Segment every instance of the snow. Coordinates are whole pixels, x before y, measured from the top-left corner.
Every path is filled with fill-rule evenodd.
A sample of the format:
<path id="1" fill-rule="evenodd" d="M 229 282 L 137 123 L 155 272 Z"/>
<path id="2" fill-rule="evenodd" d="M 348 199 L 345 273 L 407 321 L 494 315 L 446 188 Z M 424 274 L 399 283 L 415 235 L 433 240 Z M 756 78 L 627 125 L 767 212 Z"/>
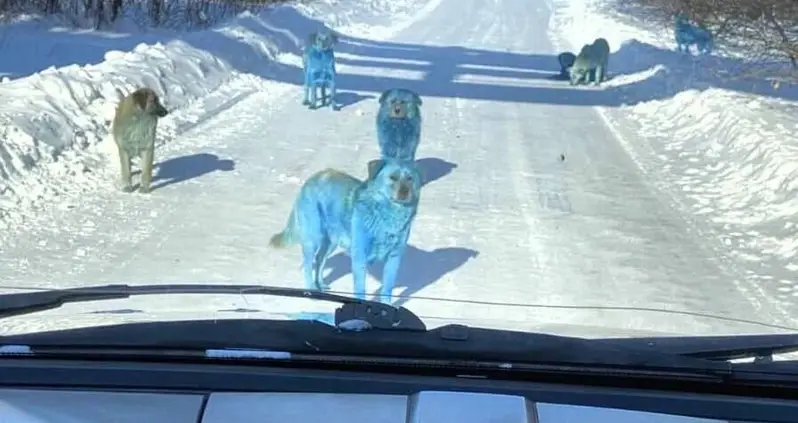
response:
<path id="1" fill-rule="evenodd" d="M 401 30 L 401 26 L 363 25 L 364 18 L 386 21 L 386 16 L 400 20 L 424 0 L 409 0 L 397 3 L 389 0 L 374 0 L 363 8 L 344 7 L 337 1 L 277 7 L 258 16 L 245 12 L 229 22 L 207 31 L 197 31 L 183 35 L 174 31 L 120 34 L 70 30 L 55 25 L 54 20 L 26 20 L 6 31 L 4 53 L 20 60 L 10 63 L 1 73 L 23 78 L 7 80 L 0 86 L 0 137 L 4 140 L 0 148 L 0 229 L 8 230 L 20 226 L 49 203 L 63 204 L 108 186 L 108 174 L 97 170 L 109 161 L 115 163 L 112 141 L 106 136 L 119 96 L 143 85 L 156 89 L 167 108 L 179 110 L 177 117 L 164 121 L 162 143 L 167 143 L 187 127 L 225 108 L 224 104 L 195 104 L 214 92 L 232 87 L 239 94 L 259 90 L 261 79 L 279 74 L 284 78 L 293 79 L 301 45 L 309 31 L 323 23 L 338 29 L 376 38 Z M 61 67 L 49 66 L 43 63 L 44 58 Z"/>
<path id="2" fill-rule="evenodd" d="M 610 65 L 615 77 L 606 85 L 618 93 L 616 108 L 601 107 L 604 118 L 629 140 L 625 146 L 657 189 L 669 193 L 673 201 L 690 219 L 695 231 L 714 243 L 714 248 L 740 270 L 741 284 L 738 288 L 747 295 L 752 291 L 781 317 L 794 318 L 798 288 L 798 227 L 794 221 L 798 206 L 795 191 L 798 187 L 798 86 L 783 85 L 777 88 L 765 80 L 722 79 L 718 76 L 723 69 L 739 69 L 741 65 L 729 51 L 724 56 L 694 57 L 677 55 L 670 27 L 651 32 L 644 13 L 622 14 L 612 1 L 586 0 L 553 0 L 560 10 L 553 17 L 554 36 L 565 49 L 575 50 L 596 37 L 606 37 L 616 58 Z"/>
<path id="3" fill-rule="evenodd" d="M 300 183 L 317 170 L 332 166 L 364 178 L 367 162 L 378 155 L 373 126 L 377 95 L 384 89 L 401 86 L 417 91 L 424 100 L 420 165 L 429 176 L 395 295 L 432 327 L 452 321 L 495 327 L 563 333 L 578 325 L 587 337 L 658 332 L 711 334 L 776 331 L 796 324 L 792 271 L 789 182 L 791 129 L 789 86 L 764 96 L 707 81 L 699 63 L 658 49 L 668 43 L 609 13 L 605 4 L 563 0 L 548 4 L 517 0 L 496 1 L 486 8 L 483 0 L 326 0 L 242 15 L 210 30 L 185 33 L 164 30 L 125 34 L 84 31 L 64 39 L 67 29 L 36 31 L 36 50 L 17 57 L 37 57 L 38 64 L 15 64 L 13 79 L 0 85 L 0 179 L 1 265 L 5 290 L 61 288 L 110 283 L 232 283 L 301 287 L 299 251 L 269 249 L 267 239 L 282 228 Z M 67 305 L 56 310 L 2 320 L 2 334 L 104 323 L 170 319 L 329 316 L 331 305 L 309 300 L 257 296 L 165 295 Z M 118 95 L 141 85 L 153 86 L 173 112 L 160 124 L 155 189 L 150 195 L 124 194 L 117 189 L 117 161 L 106 132 Z M 324 23 L 345 35 L 337 53 L 343 110 L 308 110 L 300 104 L 299 47 L 308 32 Z M 608 39 L 615 55 L 610 63 L 613 78 L 605 88 L 573 87 L 551 78 L 558 70 L 555 54 L 566 48 L 572 50 L 600 35 Z M 333 291 L 351 295 L 351 280 L 345 255 L 329 260 Z M 42 57 L 54 52 L 59 67 L 45 70 Z M 17 35 L 3 49 L 28 49 Z M 367 281 L 369 293 L 379 288 L 378 273 Z"/>

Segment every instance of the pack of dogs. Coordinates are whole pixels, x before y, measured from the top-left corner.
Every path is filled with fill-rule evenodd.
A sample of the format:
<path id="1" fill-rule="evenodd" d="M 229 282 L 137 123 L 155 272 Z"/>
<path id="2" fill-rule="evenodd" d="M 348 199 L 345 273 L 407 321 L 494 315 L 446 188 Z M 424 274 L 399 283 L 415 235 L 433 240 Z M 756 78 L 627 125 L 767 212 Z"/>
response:
<path id="1" fill-rule="evenodd" d="M 610 51 L 609 42 L 603 38 L 596 38 L 593 43 L 584 45 L 577 56 L 570 52 L 561 53 L 557 56 L 560 67 L 560 77 L 569 79 L 571 85 L 588 84 L 599 85 L 607 79 L 607 73 Z"/>
<path id="2" fill-rule="evenodd" d="M 333 252 L 340 248 L 350 257 L 353 280 L 353 293 L 356 298 L 365 299 L 365 284 L 368 267 L 374 263 L 383 262 L 383 277 L 379 297 L 382 302 L 392 303 L 392 293 L 419 205 L 423 176 L 415 161 L 416 150 L 420 142 L 421 124 L 420 108 L 422 101 L 417 93 L 403 88 L 393 88 L 385 91 L 380 95 L 376 121 L 376 128 L 380 157 L 367 163 L 367 177 L 363 180 L 336 169 L 326 169 L 312 175 L 300 188 L 284 229 L 270 238 L 270 245 L 276 249 L 298 244 L 301 249 L 304 285 L 307 290 L 327 290 L 322 274 L 327 260 Z"/>
<path id="3" fill-rule="evenodd" d="M 367 268 L 378 262 L 384 263 L 380 301 L 392 303 L 392 294 L 418 208 L 423 178 L 415 160 L 421 134 L 421 98 L 416 92 L 402 88 L 392 88 L 383 92 L 379 98 L 375 124 L 380 157 L 367 163 L 365 180 L 335 169 L 326 169 L 316 173 L 306 180 L 299 190 L 284 229 L 270 238 L 269 245 L 276 249 L 298 244 L 301 248 L 305 290 L 327 290 L 322 275 L 327 259 L 340 248 L 350 256 L 355 298 L 365 299 Z M 121 172 L 121 188 L 125 193 L 134 191 L 131 168 L 134 157 L 140 159 L 141 174 L 138 192 L 149 193 L 151 188 L 157 126 L 159 119 L 169 114 L 155 91 L 149 88 L 140 88 L 119 99 L 111 126 L 111 133 L 119 155 Z M 336 88 L 336 73 L 334 47 L 339 37 L 326 29 L 311 33 L 303 50 L 304 104 L 313 109 L 328 105 L 335 111 L 341 107 L 335 102 Z"/>
<path id="4" fill-rule="evenodd" d="M 420 141 L 422 122 L 421 112 L 422 100 L 418 93 L 405 88 L 391 88 L 382 92 L 378 100 L 375 126 L 379 158 L 366 163 L 366 177 L 362 179 L 337 169 L 329 168 L 313 174 L 299 188 L 284 228 L 270 238 L 269 245 L 277 250 L 299 244 L 303 271 L 304 288 L 308 290 L 329 290 L 322 274 L 328 259 L 337 250 L 342 249 L 350 258 L 354 298 L 365 299 L 368 267 L 378 262 L 383 264 L 383 276 L 379 293 L 380 302 L 392 303 L 392 294 L 407 246 L 420 201 L 423 176 L 415 160 Z M 122 191 L 133 192 L 131 165 L 133 158 L 139 158 L 141 167 L 139 191 L 145 193 L 151 190 L 157 121 L 169 114 L 154 90 L 141 87 L 122 98 L 116 108 L 111 130 L 119 154 Z M 303 50 L 303 104 L 313 109 L 329 105 L 334 111 L 341 108 L 336 102 L 336 70 L 334 49 L 339 37 L 331 31 L 322 30 L 311 33 Z M 598 85 L 606 80 L 610 49 L 606 39 L 599 38 L 583 46 L 578 55 L 568 52 L 559 54 L 560 75 L 569 79 L 571 85 L 592 83 Z M 675 33 L 680 52 L 683 45 L 697 44 L 699 48 L 711 49 L 711 34 L 677 16 Z"/>
<path id="5" fill-rule="evenodd" d="M 557 57 L 560 68 L 559 78 L 569 79 L 571 85 L 588 84 L 599 85 L 607 80 L 607 74 L 610 52 L 609 42 L 603 38 L 597 38 L 590 44 L 584 44 L 578 55 L 568 52 L 562 52 Z M 714 38 L 711 32 L 703 26 L 691 22 L 684 13 L 676 13 L 674 17 L 674 38 L 677 45 L 677 52 L 690 53 L 690 47 L 694 44 L 700 54 L 710 54 L 714 45 Z"/>
<path id="6" fill-rule="evenodd" d="M 299 189 L 284 229 L 270 238 L 270 246 L 277 249 L 299 244 L 301 252 L 304 284 L 306 290 L 329 290 L 322 274 L 328 259 L 336 250 L 341 249 L 350 257 L 354 298 L 365 299 L 368 267 L 376 263 L 383 263 L 383 275 L 379 295 L 380 301 L 391 304 L 393 299 L 392 293 L 403 259 L 419 205 L 423 176 L 415 161 L 416 152 L 420 142 L 422 121 L 421 114 L 422 99 L 416 92 L 402 88 L 394 88 L 383 91 L 378 100 L 378 108 L 375 121 L 379 158 L 367 163 L 365 180 L 336 169 L 328 168 L 310 176 Z M 316 91 L 320 89 L 323 106 L 326 88 L 331 89 L 329 102 L 334 110 L 338 110 L 335 100 L 335 57 L 332 46 L 339 40 L 333 33 L 323 30 L 311 33 L 304 51 L 303 70 L 305 95 L 302 103 L 316 109 Z"/>

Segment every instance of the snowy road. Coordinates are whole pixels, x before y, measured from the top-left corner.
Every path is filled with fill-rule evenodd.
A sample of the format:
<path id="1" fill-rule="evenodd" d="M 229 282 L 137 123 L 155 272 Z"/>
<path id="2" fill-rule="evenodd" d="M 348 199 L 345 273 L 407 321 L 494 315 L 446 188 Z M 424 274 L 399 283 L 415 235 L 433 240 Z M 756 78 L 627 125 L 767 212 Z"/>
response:
<path id="1" fill-rule="evenodd" d="M 364 177 L 367 162 L 378 155 L 373 120 L 378 92 L 399 85 L 416 90 L 423 98 L 424 127 L 419 152 L 422 167 L 433 180 L 425 186 L 409 252 L 394 294 L 414 297 L 403 304 L 423 316 L 458 317 L 489 320 L 612 325 L 640 329 L 709 333 L 723 322 L 675 315 L 665 318 L 654 313 L 598 310 L 503 307 L 458 302 L 450 300 L 580 306 L 613 306 L 673 309 L 770 322 L 775 321 L 752 294 L 745 294 L 734 284 L 737 279 L 688 228 L 680 216 L 648 184 L 598 114 L 583 102 L 587 88 L 570 89 L 565 82 L 549 79 L 556 69 L 556 57 L 546 35 L 549 13 L 542 2 L 534 6 L 527 0 L 502 0 L 487 5 L 483 0 L 442 0 L 441 5 L 387 42 L 363 40 L 340 45 L 341 95 L 350 103 L 341 111 L 309 111 L 299 104 L 299 87 L 270 83 L 253 92 L 237 92 L 233 85 L 225 95 L 240 95 L 239 101 L 191 128 L 157 154 L 166 164 L 160 172 L 176 180 L 145 197 L 105 191 L 62 213 L 58 227 L 32 229 L 7 246 L 0 261 L 14 286 L 62 287 L 104 283 L 229 282 L 301 286 L 299 250 L 270 251 L 267 237 L 282 228 L 301 180 L 324 167 L 336 167 Z M 352 292 L 347 260 L 340 254 L 330 260 L 334 291 Z M 258 309 L 296 311 L 288 300 L 258 298 Z M 244 307 L 233 299 L 203 299 L 209 309 Z M 140 309 L 153 299 L 130 300 L 127 308 Z M 379 285 L 373 277 L 367 286 L 372 293 Z M 197 309 L 197 302 L 171 308 Z"/>

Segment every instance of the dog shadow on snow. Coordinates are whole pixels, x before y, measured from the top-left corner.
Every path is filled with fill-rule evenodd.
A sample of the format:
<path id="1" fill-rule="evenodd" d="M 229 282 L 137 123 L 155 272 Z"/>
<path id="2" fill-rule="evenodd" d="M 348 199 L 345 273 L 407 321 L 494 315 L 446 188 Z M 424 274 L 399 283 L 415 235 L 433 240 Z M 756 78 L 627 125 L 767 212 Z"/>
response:
<path id="1" fill-rule="evenodd" d="M 344 92 L 338 91 L 335 96 L 336 101 L 342 109 L 349 106 L 356 104 L 364 100 L 373 99 L 376 97 L 373 95 L 362 95 L 355 92 Z"/>
<path id="2" fill-rule="evenodd" d="M 217 171 L 231 171 L 235 169 L 235 164 L 233 160 L 225 159 L 221 159 L 216 155 L 208 153 L 200 153 L 196 154 L 171 158 L 161 162 L 156 165 L 157 170 L 153 177 L 152 191 L 160 189 L 173 184 L 182 182 L 192 179 Z"/>
<path id="3" fill-rule="evenodd" d="M 634 40 L 612 48 L 608 72 L 610 83 L 599 88 L 582 86 L 572 87 L 565 81 L 558 80 L 559 66 L 555 53 L 546 54 L 514 52 L 369 40 L 340 34 L 340 41 L 336 46 L 336 59 L 339 70 L 337 78 L 338 95 L 349 106 L 392 87 L 404 87 L 415 91 L 423 97 L 461 98 L 510 102 L 615 107 L 671 97 L 683 90 L 715 87 L 777 98 L 798 99 L 798 86 L 782 85 L 777 91 L 763 80 L 745 80 L 718 76 L 726 69 L 740 69 L 743 63 L 736 59 L 707 56 L 698 57 L 660 48 Z M 184 40 L 195 47 L 208 51 L 224 60 L 239 71 L 297 86 L 297 102 L 301 98 L 302 72 L 300 62 L 281 60 L 278 52 L 285 52 L 300 56 L 303 42 L 309 32 L 325 26 L 291 8 L 281 8 L 265 14 L 238 19 L 235 26 L 244 28 L 235 32 L 215 31 Z M 406 79 L 399 75 L 409 73 L 424 75 L 417 79 Z M 258 37 L 240 37 L 241 31 L 248 31 Z M 264 56 L 273 60 L 267 61 L 253 59 Z"/>
<path id="4" fill-rule="evenodd" d="M 429 251 L 422 250 L 412 245 L 408 245 L 398 273 L 395 288 L 405 287 L 400 295 L 394 295 L 394 306 L 401 306 L 405 303 L 414 295 L 426 287 L 431 285 L 445 275 L 462 266 L 468 261 L 477 257 L 479 253 L 472 249 L 456 247 L 444 247 Z M 351 258 L 344 253 L 338 253 L 328 259 L 327 268 L 331 270 L 324 280 L 328 286 L 351 273 Z M 368 273 L 377 280 L 382 281 L 382 262 L 368 267 Z M 379 289 L 369 295 L 379 296 Z M 346 281 L 351 284 L 351 280 Z"/>

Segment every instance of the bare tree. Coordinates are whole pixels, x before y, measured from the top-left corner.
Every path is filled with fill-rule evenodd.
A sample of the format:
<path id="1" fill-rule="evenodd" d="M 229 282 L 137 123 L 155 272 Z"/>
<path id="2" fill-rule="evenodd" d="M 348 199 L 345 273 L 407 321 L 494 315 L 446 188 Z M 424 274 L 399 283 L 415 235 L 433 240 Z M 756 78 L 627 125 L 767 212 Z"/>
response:
<path id="1" fill-rule="evenodd" d="M 0 18 L 7 19 L 21 13 L 36 13 L 44 15 L 62 15 L 77 26 L 99 28 L 106 27 L 124 16 L 131 17 L 143 25 L 160 26 L 204 26 L 211 25 L 244 11 L 249 10 L 256 13 L 272 5 L 286 2 L 291 0 L 0 0 Z"/>

